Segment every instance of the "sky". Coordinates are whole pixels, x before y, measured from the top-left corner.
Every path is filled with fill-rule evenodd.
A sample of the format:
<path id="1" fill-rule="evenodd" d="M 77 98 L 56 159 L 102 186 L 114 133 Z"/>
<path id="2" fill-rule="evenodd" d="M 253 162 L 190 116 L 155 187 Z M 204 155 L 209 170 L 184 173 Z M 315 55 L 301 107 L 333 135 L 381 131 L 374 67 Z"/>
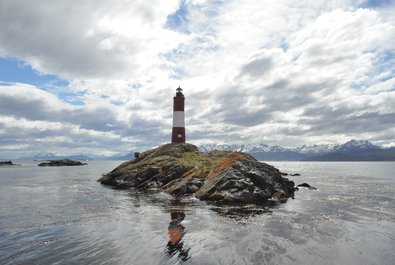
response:
<path id="1" fill-rule="evenodd" d="M 41 153 L 110 155 L 144 150 L 170 141 L 172 122 L 172 98 L 178 85 L 183 88 L 186 99 L 186 141 L 198 145 L 207 143 L 228 144 L 262 143 L 290 147 L 305 145 L 343 143 L 351 139 L 368 140 L 381 146 L 395 146 L 395 0 L 276 0 L 149 0 L 70 1 L 66 0 L 0 0 L 0 158 L 13 158 Z"/>

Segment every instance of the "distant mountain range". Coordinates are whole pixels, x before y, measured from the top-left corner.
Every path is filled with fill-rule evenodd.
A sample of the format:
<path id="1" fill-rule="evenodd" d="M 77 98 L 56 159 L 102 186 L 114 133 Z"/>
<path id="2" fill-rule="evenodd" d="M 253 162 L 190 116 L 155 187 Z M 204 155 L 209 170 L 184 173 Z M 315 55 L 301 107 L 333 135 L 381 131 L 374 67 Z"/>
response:
<path id="1" fill-rule="evenodd" d="M 343 144 L 314 145 L 310 146 L 303 145 L 295 148 L 287 148 L 279 146 L 270 146 L 266 144 L 244 144 L 240 145 L 232 144 L 227 145 L 207 144 L 198 146 L 200 151 L 205 152 L 216 150 L 238 151 L 248 153 L 255 157 L 256 159 L 266 161 L 395 161 L 395 147 L 389 148 L 385 148 L 373 144 L 368 141 L 352 140 Z M 61 156 L 53 153 L 39 154 L 19 158 L 16 160 L 55 160 L 62 159 L 85 160 L 130 160 L 134 158 L 134 151 L 127 154 L 119 154 L 112 156 L 100 156 L 81 154 L 66 156 Z"/>
<path id="2" fill-rule="evenodd" d="M 52 153 L 38 154 L 37 154 L 30 156 L 21 157 L 15 160 L 57 160 L 62 159 L 83 160 L 130 160 L 135 157 L 133 151 L 132 153 L 124 154 L 119 154 L 112 156 L 100 156 L 94 155 L 78 154 L 65 156 Z"/>
<path id="3" fill-rule="evenodd" d="M 341 144 L 317 145 L 309 146 L 304 145 L 296 148 L 287 148 L 279 146 L 271 146 L 264 144 L 221 145 L 209 144 L 199 146 L 199 150 L 206 152 L 217 150 L 227 150 L 245 152 L 250 154 L 259 160 L 274 161 L 395 161 L 395 148 L 385 148 L 373 144 L 368 141 L 352 140 L 351 141 Z"/>
<path id="4" fill-rule="evenodd" d="M 80 154 L 65 156 L 59 155 L 52 153 L 39 153 L 30 156 L 26 156 L 17 158 L 17 160 L 56 160 L 63 159 L 82 160 L 91 160 L 91 157 L 90 157 L 86 155 Z"/>

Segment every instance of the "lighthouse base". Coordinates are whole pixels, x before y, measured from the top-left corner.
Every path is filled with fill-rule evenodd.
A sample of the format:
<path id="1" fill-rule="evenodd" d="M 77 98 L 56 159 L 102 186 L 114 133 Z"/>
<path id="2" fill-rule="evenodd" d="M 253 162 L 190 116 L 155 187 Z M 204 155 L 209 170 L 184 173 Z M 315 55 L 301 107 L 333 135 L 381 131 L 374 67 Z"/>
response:
<path id="1" fill-rule="evenodd" d="M 172 130 L 172 143 L 185 143 L 186 136 L 185 135 L 185 127 L 173 127 Z"/>

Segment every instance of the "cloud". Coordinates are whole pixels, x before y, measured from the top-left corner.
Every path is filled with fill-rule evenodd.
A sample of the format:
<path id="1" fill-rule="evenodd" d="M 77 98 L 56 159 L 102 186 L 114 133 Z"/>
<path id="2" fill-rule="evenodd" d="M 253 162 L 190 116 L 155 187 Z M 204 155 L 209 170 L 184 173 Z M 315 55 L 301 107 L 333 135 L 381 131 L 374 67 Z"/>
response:
<path id="1" fill-rule="evenodd" d="M 214 99 L 206 105 L 219 106 L 205 116 L 217 126 L 231 124 L 238 126 L 232 134 L 222 133 L 237 142 L 247 141 L 256 142 L 261 140 L 274 139 L 273 135 L 290 144 L 286 139 L 298 134 L 305 139 L 317 139 L 319 135 L 339 135 L 339 142 L 364 131 L 369 139 L 374 138 L 371 133 L 394 128 L 385 120 L 391 120 L 395 112 L 391 102 L 383 100 L 394 95 L 392 82 L 393 66 L 389 66 L 389 71 L 385 80 L 375 77 L 382 75 L 382 62 L 378 64 L 377 58 L 394 48 L 394 25 L 383 20 L 377 11 L 362 9 L 347 11 L 337 9 L 321 14 L 305 26 L 291 33 L 289 37 L 278 44 L 284 48 L 271 48 L 263 37 L 257 48 L 250 56 L 244 52 L 229 52 L 227 57 L 222 60 L 210 59 L 210 63 L 216 62 L 233 65 L 233 69 L 240 69 L 238 73 L 220 72 L 229 75 L 223 79 L 229 83 L 209 90 L 209 94 Z M 235 33 L 233 37 L 243 42 L 240 46 L 252 45 L 256 38 L 248 45 L 249 39 L 237 38 L 240 34 Z M 365 93 L 364 89 L 379 92 L 381 89 L 387 93 L 379 93 L 373 97 Z M 379 114 L 363 116 L 363 113 L 376 113 L 377 109 L 386 109 L 386 115 Z M 207 68 L 214 70 L 212 65 L 207 64 Z M 365 84 L 366 88 L 362 88 L 360 84 Z M 383 104 L 374 104 L 377 100 Z M 221 27 L 226 28 L 223 21 Z M 225 51 L 221 50 L 217 54 L 221 54 Z"/>
<path id="2" fill-rule="evenodd" d="M 38 151 L 47 152 L 58 152 L 67 148 L 73 148 L 74 151 L 69 150 L 68 153 L 86 149 L 96 152 L 102 152 L 106 147 L 112 150 L 124 150 L 124 145 L 126 141 L 130 145 L 129 150 L 134 147 L 131 145 L 139 140 L 127 135 L 122 135 L 121 132 L 127 129 L 127 123 L 117 120 L 117 107 L 101 102 L 79 106 L 75 106 L 62 101 L 52 94 L 30 85 L 22 84 L 13 84 L 15 85 L 0 86 L 0 127 L 1 129 L 0 146 L 16 144 L 16 146 L 26 152 Z"/>
<path id="3" fill-rule="evenodd" d="M 35 86 L 23 84 L 17 84 L 6 86 L 0 86 L 0 112 L 4 115 L 23 118 L 30 120 L 34 120 L 55 122 L 63 122 L 76 124 L 86 129 L 92 129 L 106 131 L 112 130 L 118 126 L 116 124 L 117 120 L 116 106 L 107 103 L 107 102 L 98 100 L 98 98 L 96 103 L 92 103 L 86 106 L 73 106 L 62 101 L 53 94 L 36 88 Z"/>
<path id="4" fill-rule="evenodd" d="M 43 73 L 51 73 L 67 80 L 68 84 L 59 91 L 51 87 L 14 84 L 0 87 L 0 113 L 3 118 L 0 130 L 4 145 L 30 151 L 31 146 L 23 139 L 39 140 L 44 148 L 56 149 L 57 143 L 62 142 L 70 148 L 84 147 L 97 152 L 103 150 L 142 149 L 170 141 L 172 101 L 175 87 L 182 85 L 186 96 L 186 119 L 188 140 L 194 143 L 212 142 L 227 143 L 264 143 L 291 146 L 303 144 L 336 143 L 359 137 L 383 144 L 394 143 L 395 83 L 395 34 L 394 5 L 370 6 L 364 1 L 324 1 L 310 0 L 299 3 L 290 0 L 272 1 L 158 1 L 147 3 L 143 1 L 108 1 L 102 4 L 92 0 L 84 1 L 77 6 L 67 1 L 42 1 L 33 4 L 27 1 L 1 1 L 0 6 L 0 57 L 15 57 Z M 74 95 L 78 95 L 78 104 L 71 104 Z M 71 96 L 66 100 L 63 91 L 69 92 Z M 26 124 L 44 129 L 29 129 Z M 80 136 L 81 141 L 71 142 Z"/>
<path id="5" fill-rule="evenodd" d="M 255 56 L 246 64 L 242 67 L 241 71 L 241 75 L 248 75 L 256 78 L 257 77 L 261 77 L 263 76 L 273 68 L 274 64 L 272 56 L 268 56 L 264 54 L 265 55 Z"/>
<path id="6" fill-rule="evenodd" d="M 1 137 L 0 142 L 0 153 L 13 151 L 13 157 L 23 156 L 34 153 L 49 153 L 68 154 L 85 153 L 112 154 L 117 150 L 123 150 L 122 146 L 132 142 L 126 140 L 115 134 L 110 132 L 102 132 L 91 130 L 82 129 L 78 126 L 71 124 L 58 122 L 38 121 L 32 121 L 21 118 L 17 119 L 13 117 L 2 116 L 0 119 L 0 125 L 3 129 L 0 133 Z M 111 151 L 106 150 L 107 146 Z"/>
<path id="7" fill-rule="evenodd" d="M 0 3 L 0 22 L 1 26 L 0 37 L 0 55 L 19 58 L 31 65 L 42 73 L 53 73 L 65 78 L 79 79 L 112 78 L 120 77 L 124 78 L 128 75 L 132 75 L 148 70 L 150 66 L 158 63 L 158 56 L 176 46 L 180 39 L 180 35 L 163 27 L 166 21 L 167 16 L 176 10 L 178 6 L 178 1 L 174 0 L 164 2 L 160 1 L 113 1 L 99 2 L 92 0 L 88 0 L 77 3 L 61 0 L 56 2 L 44 0 L 35 3 L 22 0 L 10 1 L 6 0 Z"/>

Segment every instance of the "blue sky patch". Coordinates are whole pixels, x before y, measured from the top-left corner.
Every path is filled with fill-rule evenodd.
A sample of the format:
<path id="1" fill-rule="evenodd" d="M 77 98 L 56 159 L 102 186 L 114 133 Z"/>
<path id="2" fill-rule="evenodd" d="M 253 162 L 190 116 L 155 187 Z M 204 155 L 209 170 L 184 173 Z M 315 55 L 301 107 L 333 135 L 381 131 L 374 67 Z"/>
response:
<path id="1" fill-rule="evenodd" d="M 30 66 L 16 59 L 8 58 L 0 58 L 0 81 L 4 82 L 13 83 L 24 83 L 34 85 L 38 87 L 41 87 L 49 83 L 53 86 L 67 86 L 69 83 L 65 80 L 60 79 L 55 75 L 48 75 L 39 73 Z"/>
<path id="2" fill-rule="evenodd" d="M 386 77 L 379 81 L 385 81 L 389 79 L 394 77 L 395 75 L 394 64 L 395 66 L 395 50 L 389 50 L 379 56 L 378 57 L 376 60 L 375 65 L 375 72 L 377 73 L 381 73 L 386 71 L 390 71 L 391 73 L 392 74 Z"/>
<path id="3" fill-rule="evenodd" d="M 29 65 L 26 64 L 19 60 L 11 58 L 0 58 L 0 85 L 9 85 L 13 83 L 23 83 L 33 85 L 40 89 L 47 91 L 54 94 L 63 101 L 73 105 L 84 105 L 85 103 L 83 99 L 84 93 L 82 92 L 71 92 L 68 88 L 69 82 L 65 80 L 59 78 L 55 75 L 42 74 L 35 70 Z"/>
<path id="4" fill-rule="evenodd" d="M 395 2 L 392 0 L 366 0 L 361 6 L 361 7 L 368 8 L 378 8 L 393 4 Z"/>
<path id="5" fill-rule="evenodd" d="M 68 103 L 72 105 L 84 105 L 85 103 L 85 101 L 83 99 L 84 93 L 80 92 L 76 93 L 74 92 L 62 91 L 64 92 L 57 93 L 57 97 L 63 101 Z"/>
<path id="6" fill-rule="evenodd" d="M 110 103 L 116 106 L 123 106 L 124 104 L 124 102 L 120 100 L 113 100 L 109 101 L 112 102 Z"/>
<path id="7" fill-rule="evenodd" d="M 187 3 L 186 5 L 185 1 L 181 1 L 180 5 L 177 11 L 167 17 L 166 26 L 168 28 L 172 29 L 172 30 L 188 34 L 190 33 L 188 26 L 188 20 L 187 16 L 188 12 Z"/>

